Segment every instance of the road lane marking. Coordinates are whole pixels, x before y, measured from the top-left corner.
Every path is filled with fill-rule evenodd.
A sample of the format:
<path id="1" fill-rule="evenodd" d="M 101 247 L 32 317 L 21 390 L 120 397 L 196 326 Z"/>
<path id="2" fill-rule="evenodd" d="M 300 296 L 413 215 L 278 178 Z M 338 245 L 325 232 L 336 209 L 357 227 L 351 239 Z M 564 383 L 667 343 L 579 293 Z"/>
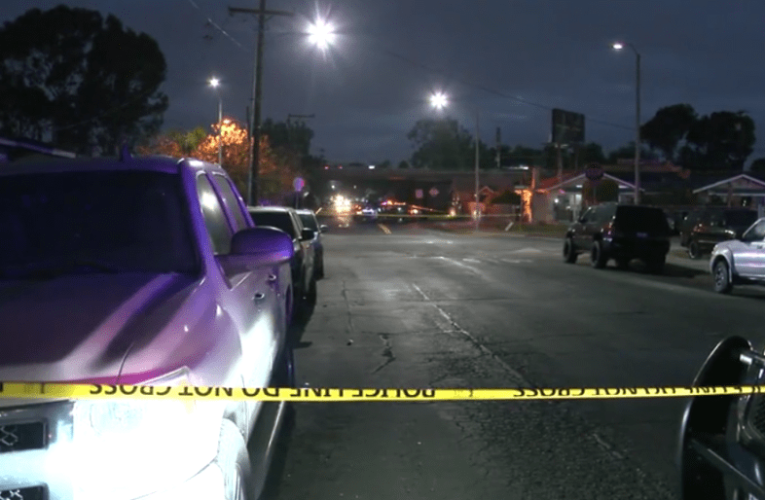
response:
<path id="1" fill-rule="evenodd" d="M 518 372 L 511 367 L 503 360 L 479 341 L 469 332 L 463 328 L 445 311 L 431 300 L 428 296 L 416 283 L 412 283 L 413 288 L 422 296 L 424 300 L 432 305 L 439 313 L 443 317 L 449 322 L 456 331 L 465 337 L 481 351 L 485 354 L 489 356 L 510 374 L 515 380 L 518 387 L 527 388 L 534 386 L 528 381 Z"/>
<path id="2" fill-rule="evenodd" d="M 388 227 L 383 224 L 379 223 L 378 222 L 378 226 L 384 233 L 389 235 L 392 234 L 392 233 Z"/>

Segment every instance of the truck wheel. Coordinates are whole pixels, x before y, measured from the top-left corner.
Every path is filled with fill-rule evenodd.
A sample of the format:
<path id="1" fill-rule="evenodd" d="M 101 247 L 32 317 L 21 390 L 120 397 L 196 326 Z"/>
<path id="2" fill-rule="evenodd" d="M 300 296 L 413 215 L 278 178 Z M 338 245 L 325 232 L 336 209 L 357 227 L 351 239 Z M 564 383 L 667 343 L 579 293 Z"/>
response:
<path id="1" fill-rule="evenodd" d="M 608 258 L 604 251 L 602 242 L 597 240 L 592 243 L 593 244 L 591 252 L 591 264 L 593 268 L 601 269 L 605 267 L 607 263 Z"/>
<path id="2" fill-rule="evenodd" d="M 564 242 L 563 252 L 564 262 L 569 263 L 576 263 L 578 255 L 575 248 L 572 237 L 567 237 Z"/>
<path id="3" fill-rule="evenodd" d="M 698 242 L 694 240 L 691 240 L 688 246 L 688 254 L 691 259 L 699 259 L 701 256 L 701 254 Z"/>

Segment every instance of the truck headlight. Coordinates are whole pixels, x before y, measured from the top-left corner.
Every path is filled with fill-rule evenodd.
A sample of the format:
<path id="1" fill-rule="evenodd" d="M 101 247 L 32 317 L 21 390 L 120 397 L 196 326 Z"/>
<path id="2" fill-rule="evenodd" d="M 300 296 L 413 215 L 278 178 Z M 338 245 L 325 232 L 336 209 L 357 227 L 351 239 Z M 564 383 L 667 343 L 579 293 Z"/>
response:
<path id="1" fill-rule="evenodd" d="M 184 482 L 203 469 L 216 458 L 224 406 L 218 401 L 138 400 L 118 399 L 113 401 L 103 400 L 77 400 L 73 409 L 72 474 L 75 499 L 108 498 L 118 500 L 134 499 Z M 144 385 L 188 385 L 185 374 L 175 373 L 169 376 L 149 382 Z"/>

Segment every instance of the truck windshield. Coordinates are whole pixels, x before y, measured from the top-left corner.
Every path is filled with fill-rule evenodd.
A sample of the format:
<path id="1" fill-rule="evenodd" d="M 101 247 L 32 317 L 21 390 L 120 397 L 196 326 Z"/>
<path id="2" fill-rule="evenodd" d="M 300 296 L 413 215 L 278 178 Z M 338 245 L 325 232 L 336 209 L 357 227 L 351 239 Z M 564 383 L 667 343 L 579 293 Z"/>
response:
<path id="1" fill-rule="evenodd" d="M 0 251 L 0 279 L 20 279 L 88 272 L 106 272 L 195 273 L 199 268 L 178 176 L 165 173 L 137 171 L 126 172 L 77 172 L 38 173 L 0 177 L 0 227 L 4 236 Z"/>

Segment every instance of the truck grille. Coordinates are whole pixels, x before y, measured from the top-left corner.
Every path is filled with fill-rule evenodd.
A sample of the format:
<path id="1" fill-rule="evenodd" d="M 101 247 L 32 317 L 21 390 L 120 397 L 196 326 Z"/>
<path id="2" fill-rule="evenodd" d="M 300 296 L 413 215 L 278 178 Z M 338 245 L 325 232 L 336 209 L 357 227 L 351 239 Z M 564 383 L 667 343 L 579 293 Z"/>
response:
<path id="1" fill-rule="evenodd" d="M 7 490 L 0 490 L 0 500 L 45 500 L 46 496 L 44 487 L 31 487 L 29 488 L 22 488 Z"/>
<path id="2" fill-rule="evenodd" d="M 32 423 L 23 423 L 4 425 L 0 425 L 0 453 L 14 452 L 28 450 L 44 448 L 46 446 L 45 427 L 44 422 L 34 422 Z M 4 499 L 0 493 L 0 500 Z"/>

